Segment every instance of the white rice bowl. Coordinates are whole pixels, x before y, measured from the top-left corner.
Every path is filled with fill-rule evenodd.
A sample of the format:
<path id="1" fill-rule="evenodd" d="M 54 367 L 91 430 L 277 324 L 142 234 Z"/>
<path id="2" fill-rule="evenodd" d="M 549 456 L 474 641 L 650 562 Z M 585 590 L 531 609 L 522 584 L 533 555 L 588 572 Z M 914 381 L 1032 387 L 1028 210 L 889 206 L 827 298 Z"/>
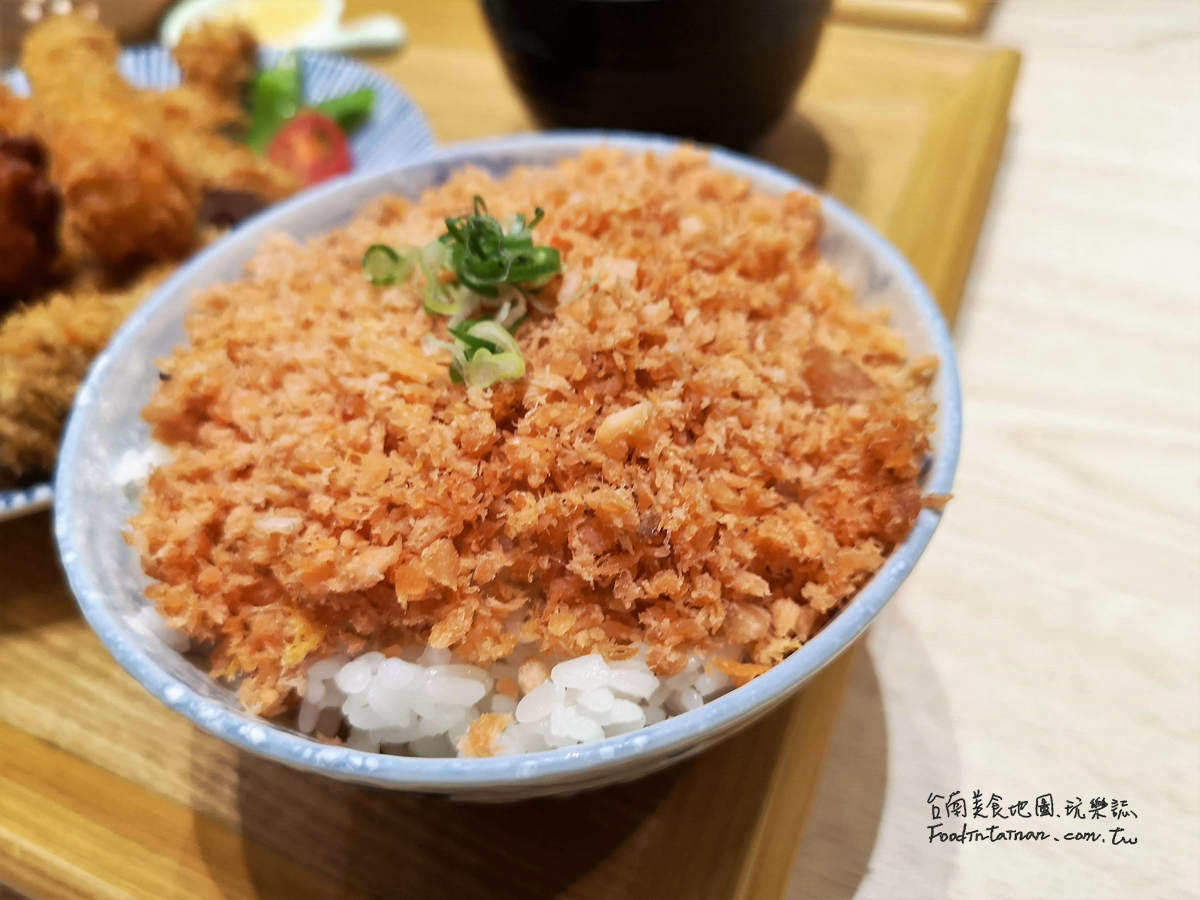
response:
<path id="1" fill-rule="evenodd" d="M 595 742 L 633 731 L 695 709 L 732 688 L 730 676 L 694 654 L 680 673 L 660 678 L 647 666 L 643 647 L 630 659 L 609 662 L 597 653 L 556 660 L 540 653 L 534 642 L 522 642 L 510 656 L 486 668 L 455 662 L 450 651 L 415 645 L 396 657 L 372 650 L 352 658 L 339 654 L 316 661 L 309 667 L 293 726 L 299 731 L 323 739 L 344 738 L 345 745 L 363 751 L 423 757 L 467 756 L 462 743 L 472 723 L 488 712 L 512 717 L 494 744 L 495 755 L 515 755 Z M 135 501 L 152 470 L 169 458 L 169 450 L 154 442 L 144 450 L 127 450 L 119 459 L 112 476 L 127 497 Z M 187 636 L 168 626 L 152 605 L 144 605 L 131 617 L 130 626 L 146 637 L 160 640 L 183 653 L 192 646 Z M 732 651 L 717 652 L 713 656 L 735 657 Z"/>
<path id="2" fill-rule="evenodd" d="M 246 711 L 228 685 L 211 678 L 196 653 L 183 654 L 180 636 L 171 634 L 145 597 L 147 579 L 122 535 L 133 505 L 115 471 L 124 453 L 150 444 L 146 423 L 140 416 L 158 375 L 153 363 L 181 341 L 189 299 L 198 289 L 236 278 L 267 234 L 288 232 L 300 240 L 345 223 L 365 203 L 385 192 L 414 196 L 460 166 L 478 165 L 500 173 L 513 165 L 545 165 L 599 143 L 633 152 L 671 153 L 678 143 L 667 139 L 594 132 L 515 136 L 441 150 L 432 160 L 377 173 L 361 173 L 313 191 L 258 216 L 193 259 L 141 306 L 96 361 L 79 393 L 65 432 L 55 479 L 54 525 L 63 571 L 87 621 L 115 660 L 163 704 L 238 749 L 325 777 L 391 789 L 443 793 L 464 799 L 509 800 L 568 793 L 641 777 L 714 745 L 783 702 L 853 642 L 894 594 L 927 545 L 942 516 L 927 508 L 912 531 L 844 610 L 792 655 L 737 690 L 711 689 L 710 673 L 693 659 L 678 682 L 658 679 L 645 698 L 613 689 L 611 663 L 608 691 L 635 704 L 648 726 L 622 733 L 621 722 L 600 723 L 606 696 L 550 678 L 550 711 L 506 728 L 495 757 L 459 760 L 449 735 L 455 722 L 428 736 L 444 742 L 434 758 L 415 755 L 420 737 L 392 746 L 376 733 L 384 726 L 374 723 L 354 740 L 378 740 L 382 754 L 319 739 L 335 722 L 323 721 L 315 692 L 302 700 L 318 710 L 312 733 L 304 733 L 284 721 L 263 719 Z M 961 399 L 951 337 L 934 301 L 904 257 L 850 210 L 828 197 L 822 198 L 826 222 L 820 250 L 849 280 L 866 307 L 886 306 L 913 352 L 937 355 L 938 373 L 931 390 L 938 408 L 932 453 L 921 487 L 929 493 L 951 493 L 960 444 Z M 749 179 L 757 189 L 776 194 L 803 186 L 791 174 L 731 153 L 714 150 L 710 163 Z M 482 684 L 483 694 L 458 708 L 492 711 L 497 691 Z M 341 668 L 354 661 L 336 659 L 326 665 L 325 690 L 335 686 Z M 425 669 L 443 662 L 418 661 L 423 650 L 400 657 Z M 330 704 L 325 719 L 345 718 L 341 705 Z M 377 660 L 363 690 L 369 690 L 384 660 Z M 593 720 L 606 739 L 570 713 Z M 463 678 L 463 672 L 438 670 L 435 681 L 444 674 Z M 351 723 L 336 725 L 349 739 Z M 392 723 L 404 720 L 398 702 Z M 546 734 L 569 743 L 552 746 Z"/>

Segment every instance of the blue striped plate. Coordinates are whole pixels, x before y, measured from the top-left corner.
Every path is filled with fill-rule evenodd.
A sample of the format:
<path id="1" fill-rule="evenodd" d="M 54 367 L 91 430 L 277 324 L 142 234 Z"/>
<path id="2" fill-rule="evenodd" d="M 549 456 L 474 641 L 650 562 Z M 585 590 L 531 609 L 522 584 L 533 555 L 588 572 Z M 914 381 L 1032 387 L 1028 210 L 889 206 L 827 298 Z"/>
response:
<path id="1" fill-rule="evenodd" d="M 356 172 L 394 166 L 422 159 L 434 150 L 433 135 L 424 116 L 412 100 L 394 84 L 370 68 L 347 56 L 303 51 L 300 55 L 303 72 L 306 102 L 317 103 L 367 86 L 375 91 L 375 104 L 370 119 L 350 137 Z M 179 84 L 182 76 L 168 49 L 160 45 L 148 45 L 125 49 L 118 62 L 121 73 L 136 87 L 161 90 Z M 53 497 L 50 484 L 42 483 L 20 489 L 0 490 L 0 521 L 48 508 Z M 0 74 L 0 81 L 19 95 L 27 95 L 30 87 L 23 73 L 14 70 Z M 281 50 L 264 49 L 259 55 L 262 67 L 273 67 L 284 55 Z"/>

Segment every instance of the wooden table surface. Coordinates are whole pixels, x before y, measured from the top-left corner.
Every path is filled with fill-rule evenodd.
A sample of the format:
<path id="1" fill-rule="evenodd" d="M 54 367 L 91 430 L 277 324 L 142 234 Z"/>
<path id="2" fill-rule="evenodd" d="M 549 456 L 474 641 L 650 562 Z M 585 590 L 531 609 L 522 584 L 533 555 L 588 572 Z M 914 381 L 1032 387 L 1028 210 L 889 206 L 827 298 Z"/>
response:
<path id="1" fill-rule="evenodd" d="M 854 24 L 964 34 L 978 33 L 984 26 L 994 0 L 834 0 L 833 9 L 836 20 Z"/>
<path id="2" fill-rule="evenodd" d="M 954 503 L 944 529 L 847 672 L 844 702 L 797 854 L 794 834 L 778 832 L 730 835 L 731 870 L 695 857 L 675 871 L 649 876 L 655 820 L 638 817 L 605 792 L 589 803 L 548 801 L 525 811 L 534 859 L 471 854 L 444 842 L 449 835 L 502 832 L 506 808 L 472 808 L 326 785 L 323 803 L 291 772 L 241 755 L 228 756 L 117 673 L 101 647 L 89 642 L 50 564 L 43 517 L 0 526 L 0 876 L 34 895 L 271 896 L 350 894 L 345 880 L 327 875 L 383 865 L 399 896 L 469 895 L 465 886 L 493 883 L 495 895 L 649 896 L 639 875 L 657 878 L 658 896 L 700 896 L 677 889 L 711 867 L 744 896 L 773 896 L 780 859 L 792 864 L 792 897 L 1183 897 L 1200 884 L 1198 335 L 1192 260 L 1197 244 L 1197 20 L 1181 4 L 1147 4 L 1147 14 L 1125 19 L 1115 3 L 1095 4 L 1097 15 L 1081 23 L 1064 6 L 1004 0 L 991 27 L 998 40 L 1020 45 L 1029 56 L 978 267 L 968 285 L 958 332 L 967 395 L 967 441 Z M 996 78 L 971 75 L 1012 58 L 935 43 L 914 68 L 902 39 L 836 30 L 793 120 L 764 152 L 841 192 L 899 240 L 943 297 L 956 297 L 970 256 L 935 248 L 964 243 L 969 251 L 986 193 L 952 161 L 984 160 L 997 136 L 946 125 L 988 99 Z M 1123 796 L 1139 812 L 1137 846 L 928 846 L 927 794 L 979 788 L 1012 796 Z M 454 42 L 454 15 L 422 21 L 420 7 L 402 3 L 417 43 L 399 64 L 435 77 L 449 63 L 469 63 L 472 47 Z M 521 113 L 514 105 L 480 104 L 435 123 L 440 139 L 472 134 L 473 119 Z M 401 837 L 420 849 L 419 865 L 391 868 L 381 828 L 398 817 L 414 823 Z M 720 799 L 701 795 L 679 815 L 695 823 L 699 845 L 706 825 L 729 814 Z M 309 837 L 307 866 L 287 856 Z M 282 821 L 279 810 L 300 807 L 302 822 Z M 646 783 L 657 803 L 671 785 Z M 919 159 L 925 180 L 902 177 Z M 597 843 L 600 856 L 581 851 L 578 839 Z"/>
<path id="3" fill-rule="evenodd" d="M 1200 300 L 1195 271 L 1200 245 L 1200 6 L 1167 0 L 1139 3 L 999 0 L 988 25 L 987 39 L 1020 48 L 1022 63 L 1007 142 L 955 331 L 965 398 L 964 449 L 951 506 L 938 536 L 902 592 L 874 625 L 853 672 L 795 866 L 792 898 L 912 900 L 941 897 L 1148 900 L 1200 897 L 1200 438 Z M 926 796 L 958 790 L 1021 800 L 1052 791 L 1059 800 L 1100 795 L 1128 800 L 1137 820 L 1090 820 L 1087 828 L 1126 826 L 1141 837 L 1138 845 L 928 844 Z"/>
<path id="4" fill-rule="evenodd" d="M 239 754 L 159 706 L 118 670 L 77 616 L 54 571 L 44 517 L 6 525 L 0 533 L 0 568 L 14 589 L 0 608 L 0 739 L 8 766 L 0 768 L 0 877 L 30 891 L 59 890 L 85 896 L 294 895 L 330 896 L 380 893 L 402 880 L 411 896 L 778 896 L 785 890 L 797 843 L 853 655 L 827 668 L 787 709 L 697 760 L 654 779 L 572 800 L 483 809 L 338 785 Z M 874 219 L 909 254 L 952 314 L 967 269 L 1002 139 L 1016 55 L 968 43 L 940 42 L 834 27 L 796 109 L 758 151 L 821 184 Z M 497 68 L 473 3 L 449 0 L 433 14 L 428 4 L 396 4 L 412 28 L 413 45 L 402 54 L 372 61 L 405 86 L 428 112 L 439 139 L 448 140 L 527 129 L 530 124 Z"/>

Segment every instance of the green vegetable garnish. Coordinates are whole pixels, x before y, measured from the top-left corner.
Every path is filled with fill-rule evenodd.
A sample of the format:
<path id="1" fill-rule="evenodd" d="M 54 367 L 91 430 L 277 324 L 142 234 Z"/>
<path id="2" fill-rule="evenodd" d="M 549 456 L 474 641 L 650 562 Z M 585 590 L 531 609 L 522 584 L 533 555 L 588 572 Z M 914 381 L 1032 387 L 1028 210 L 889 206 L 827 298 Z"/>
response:
<path id="1" fill-rule="evenodd" d="M 543 218 L 543 210 L 537 209 L 533 220 L 527 224 L 523 216 L 515 216 L 509 230 L 505 231 L 500 222 L 490 215 L 482 198 L 476 194 L 473 214 L 446 219 L 447 232 L 440 240 L 451 248 L 451 265 L 460 283 L 483 296 L 497 297 L 501 285 L 523 285 L 529 287 L 540 287 L 561 271 L 561 257 L 555 248 L 534 246 L 531 231 Z"/>
<path id="2" fill-rule="evenodd" d="M 470 386 L 487 387 L 499 380 L 508 379 L 514 380 L 523 377 L 525 370 L 523 355 L 511 333 L 495 320 L 467 321 L 449 330 L 461 344 L 466 364 L 463 372 L 460 360 L 451 365 L 451 377 L 457 375 Z"/>
<path id="3" fill-rule="evenodd" d="M 467 385 L 473 387 L 488 387 L 500 380 L 518 380 L 525 375 L 525 366 L 523 356 L 518 352 L 494 354 L 485 349 L 481 349 L 474 354 L 468 363 L 467 370 L 463 377 Z"/>
<path id="4" fill-rule="evenodd" d="M 250 87 L 249 100 L 251 121 L 246 137 L 247 144 L 257 152 L 263 153 L 279 128 L 301 108 L 303 95 L 301 71 L 295 54 L 287 54 L 276 68 L 260 71 L 253 80 Z"/>
<path id="5" fill-rule="evenodd" d="M 250 123 L 245 139 L 246 143 L 258 153 L 265 153 L 272 139 L 282 126 L 304 107 L 303 81 L 301 68 L 296 54 L 289 52 L 275 68 L 258 72 L 251 83 L 248 96 Z M 349 133 L 361 125 L 371 113 L 376 95 L 370 88 L 363 88 L 315 105 L 315 110 L 333 119 L 344 132 Z"/>
<path id="6" fill-rule="evenodd" d="M 375 244 L 368 248 L 363 257 L 362 264 L 364 275 L 376 286 L 386 286 L 407 280 L 411 274 L 416 263 L 416 259 L 420 252 L 417 248 L 402 248 L 402 253 L 385 244 Z"/>
<path id="7" fill-rule="evenodd" d="M 471 329 L 485 320 L 469 319 L 448 328 L 449 332 L 462 343 L 467 354 L 479 349 L 497 349 L 495 344 L 487 340 L 482 336 L 471 335 Z"/>
<path id="8" fill-rule="evenodd" d="M 447 268 L 448 258 L 445 247 L 436 241 L 427 246 L 417 254 L 416 259 L 427 282 L 423 298 L 425 310 L 431 315 L 455 316 L 464 310 L 465 305 L 469 300 L 467 291 L 455 285 L 442 282 L 439 277 L 439 273 Z"/>
<path id="9" fill-rule="evenodd" d="M 510 352 L 519 354 L 519 347 L 513 335 L 500 324 L 490 319 L 470 320 L 450 329 L 451 333 L 466 345 L 469 360 L 472 350 L 489 349 L 496 352 Z"/>
<path id="10" fill-rule="evenodd" d="M 371 245 L 363 256 L 363 272 L 374 285 L 390 285 L 409 278 L 415 266 L 421 269 L 425 282 L 423 305 L 428 314 L 449 317 L 448 328 L 452 341 L 444 341 L 428 333 L 422 340 L 422 349 L 431 354 L 448 350 L 451 357 L 449 372 L 452 382 L 485 388 L 501 380 L 517 380 L 525 375 L 525 361 L 512 332 L 526 320 L 529 304 L 547 310 L 525 291 L 540 288 L 563 269 L 557 249 L 533 245 L 532 230 L 543 218 L 543 210 L 537 209 L 531 222 L 521 215 L 514 216 L 506 230 L 488 211 L 482 198 L 475 195 L 473 214 L 446 219 L 446 233 L 421 249 Z M 475 317 L 482 309 L 492 313 L 491 317 Z"/>
<path id="11" fill-rule="evenodd" d="M 342 130 L 348 133 L 359 127 L 369 115 L 373 107 L 376 93 L 369 88 L 364 88 L 320 103 L 315 106 L 316 110 L 334 119 Z"/>

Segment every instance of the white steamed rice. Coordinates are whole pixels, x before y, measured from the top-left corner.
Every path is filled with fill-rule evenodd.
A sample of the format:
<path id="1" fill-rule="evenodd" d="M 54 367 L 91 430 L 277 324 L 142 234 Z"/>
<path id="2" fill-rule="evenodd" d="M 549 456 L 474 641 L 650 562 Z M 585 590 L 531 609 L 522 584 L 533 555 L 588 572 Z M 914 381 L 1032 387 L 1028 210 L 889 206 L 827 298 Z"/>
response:
<path id="1" fill-rule="evenodd" d="M 693 657 L 683 672 L 665 679 L 653 674 L 641 654 L 629 660 L 608 662 L 596 653 L 556 662 L 543 682 L 510 696 L 495 690 L 501 679 L 517 684 L 520 662 L 537 657 L 534 645 L 521 645 L 512 656 L 485 669 L 451 662 L 449 651 L 425 648 L 398 658 L 371 651 L 352 659 L 334 656 L 311 666 L 296 721 L 301 732 L 333 736 L 348 728 L 347 744 L 362 750 L 423 756 L 462 755 L 457 745 L 475 719 L 486 712 L 509 714 L 515 719 L 499 737 L 495 750 L 503 756 L 589 743 L 629 732 L 696 708 L 731 687 L 729 676 Z"/>
<path id="2" fill-rule="evenodd" d="M 308 671 L 294 725 L 302 733 L 329 738 L 343 736 L 347 745 L 365 751 L 431 757 L 463 755 L 458 745 L 472 723 L 483 713 L 509 714 L 514 718 L 495 742 L 498 755 L 513 755 L 589 743 L 630 732 L 689 711 L 731 689 L 730 676 L 693 655 L 682 672 L 667 678 L 657 676 L 645 662 L 644 650 L 627 660 L 609 662 L 596 653 L 559 661 L 541 658 L 535 643 L 521 643 L 510 657 L 485 668 L 453 662 L 449 650 L 413 647 L 397 658 L 370 651 L 354 658 L 338 655 L 315 662 Z M 134 501 L 152 468 L 164 460 L 165 449 L 154 443 L 147 451 L 126 451 L 115 467 L 114 478 Z M 161 641 L 181 653 L 190 647 L 186 636 L 168 626 L 155 609 L 147 604 L 130 617 L 130 626 L 143 636 Z M 496 690 L 501 683 L 516 685 L 516 697 Z"/>

